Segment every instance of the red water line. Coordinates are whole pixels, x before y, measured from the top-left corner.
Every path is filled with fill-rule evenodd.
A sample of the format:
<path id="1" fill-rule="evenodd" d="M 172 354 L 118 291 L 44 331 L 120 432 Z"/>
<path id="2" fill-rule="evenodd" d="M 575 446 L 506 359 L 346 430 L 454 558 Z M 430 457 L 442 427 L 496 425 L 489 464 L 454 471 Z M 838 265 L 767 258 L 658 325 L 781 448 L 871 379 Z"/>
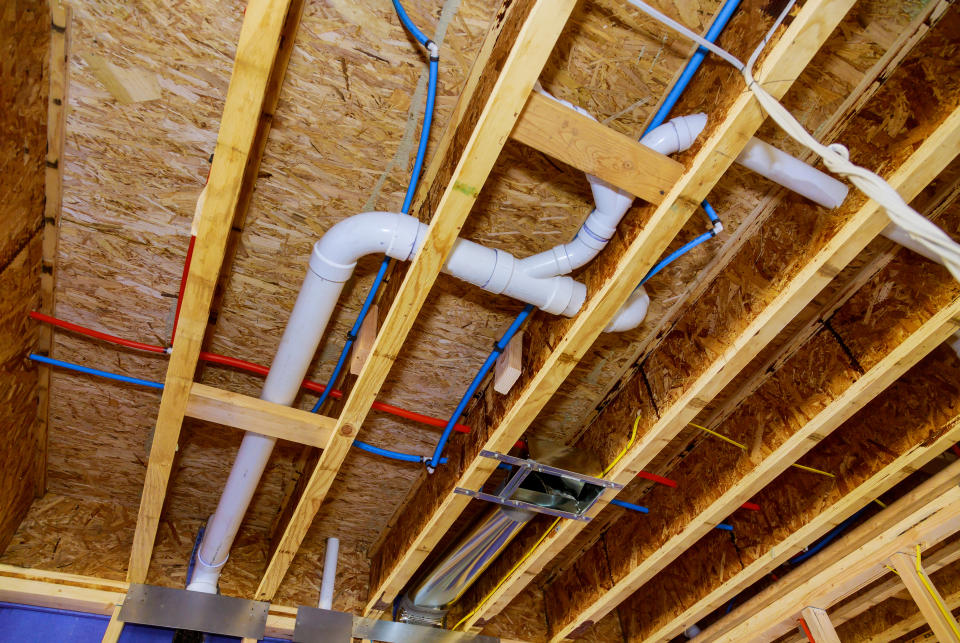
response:
<path id="1" fill-rule="evenodd" d="M 35 311 L 31 311 L 28 315 L 33 319 L 69 330 L 123 346 L 162 354 L 165 353 L 165 347 L 143 343 L 125 339 L 80 326 L 69 322 L 63 321 L 45 314 Z"/>
<path id="2" fill-rule="evenodd" d="M 741 508 L 750 510 L 755 511 L 760 511 L 760 507 L 758 504 L 751 502 L 746 502 L 741 505 Z"/>
<path id="3" fill-rule="evenodd" d="M 163 346 L 152 345 L 125 339 L 97 331 L 34 311 L 29 314 L 31 318 L 78 333 L 113 343 L 156 353 L 165 354 L 166 350 Z M 202 351 L 199 356 L 201 360 L 247 371 L 265 377 L 269 371 L 267 367 L 244 360 L 211 352 Z M 429 416 L 381 402 L 374 401 L 371 408 L 435 427 L 444 427 L 447 421 Z M 304 379 L 302 387 L 317 393 L 322 393 L 325 388 L 324 384 Z M 459 423 L 453 427 L 456 432 L 469 433 L 470 427 Z M 341 391 L 335 389 L 330 393 L 330 397 L 339 398 L 343 395 Z M 518 441 L 517 446 L 523 445 L 522 441 Z"/>
<path id="4" fill-rule="evenodd" d="M 173 344 L 176 333 L 178 323 L 187 280 L 196 238 L 195 235 L 191 235 L 187 251 L 184 265 L 182 273 L 175 314 L 171 336 L 171 345 Z"/>
<path id="5" fill-rule="evenodd" d="M 951 448 L 951 449 L 955 455 L 959 458 L 960 458 L 960 446 L 959 446 L 955 444 Z"/>
<path id="6" fill-rule="evenodd" d="M 677 483 L 675 481 L 665 477 L 643 471 L 642 471 L 637 474 L 637 477 L 657 482 L 666 486 L 673 487 L 677 487 Z"/>
<path id="7" fill-rule="evenodd" d="M 803 618 L 799 618 L 799 623 L 805 635 L 810 643 L 816 643 L 814 638 Z"/>

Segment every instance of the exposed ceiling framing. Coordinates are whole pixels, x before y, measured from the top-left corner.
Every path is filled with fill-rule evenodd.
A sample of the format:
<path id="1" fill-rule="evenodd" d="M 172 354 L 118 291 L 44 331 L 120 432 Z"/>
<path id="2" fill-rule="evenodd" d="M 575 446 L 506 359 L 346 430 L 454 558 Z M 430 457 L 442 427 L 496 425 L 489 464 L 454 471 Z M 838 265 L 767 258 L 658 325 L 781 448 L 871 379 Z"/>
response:
<path id="1" fill-rule="evenodd" d="M 209 466 L 215 489 L 240 431 L 255 431 L 284 440 L 224 576 L 227 592 L 272 602 L 267 634 L 290 635 L 297 605 L 313 597 L 323 536 L 361 531 L 345 548 L 346 586 L 340 607 L 366 616 L 389 617 L 391 604 L 476 518 L 482 506 L 454 489 L 481 489 L 495 479 L 496 463 L 481 451 L 507 453 L 519 440 L 547 436 L 595 456 L 622 491 L 607 489 L 582 522 L 538 515 L 452 608 L 446 626 L 520 640 L 671 640 L 698 623 L 704 640 L 794 640 L 799 618 L 826 639 L 889 640 L 928 627 L 943 639 L 951 625 L 910 570 L 915 545 L 949 609 L 959 608 L 960 463 L 943 454 L 960 441 L 960 357 L 942 344 L 960 329 L 960 287 L 945 269 L 879 237 L 889 221 L 880 206 L 855 191 L 832 211 L 743 174 L 732 162 L 756 133 L 812 162 L 772 127 L 738 74 L 710 59 L 693 81 L 675 112 L 709 111 L 708 127 L 689 150 L 667 158 L 634 142 L 645 117 L 622 94 L 641 77 L 660 96 L 691 50 L 660 42 L 671 62 L 662 70 L 631 49 L 587 99 L 584 78 L 614 57 L 614 33 L 657 42 L 663 28 L 616 3 L 569 0 L 462 0 L 434 8 L 411 0 L 416 20 L 449 31 L 450 78 L 437 104 L 442 130 L 410 212 L 429 225 L 420 250 L 409 264 L 394 263 L 378 302 L 377 331 L 360 371 L 335 383 L 344 393 L 317 414 L 256 399 L 256 381 L 203 367 L 202 352 L 250 346 L 242 355 L 263 360 L 273 349 L 259 340 L 282 328 L 307 242 L 360 203 L 373 210 L 380 191 L 398 192 L 407 162 L 400 149 L 385 171 L 377 153 L 389 127 L 414 129 L 420 60 L 394 28 L 381 25 L 390 3 L 309 3 L 304 0 L 250 0 L 243 15 L 211 14 L 196 0 L 197 34 L 218 32 L 218 45 L 185 35 L 184 60 L 212 59 L 210 102 L 177 84 L 190 66 L 179 61 L 142 86 L 193 98 L 195 140 L 215 145 L 168 365 L 158 366 L 133 353 L 109 353 L 45 326 L 34 336 L 5 321 L 0 331 L 20 338 L 15 359 L 38 403 L 23 484 L 2 501 L 27 515 L 15 536 L 0 515 L 0 543 L 13 542 L 0 564 L 0 599 L 112 615 L 104 641 L 120 638 L 119 607 L 130 583 L 177 584 L 213 492 L 193 490 L 190 476 Z M 805 0 L 769 41 L 754 73 L 761 85 L 788 105 L 823 142 L 843 141 L 853 160 L 877 172 L 920 212 L 956 238 L 960 228 L 960 7 L 946 0 L 916 0 L 900 9 L 875 0 Z M 137 168 L 97 167 L 94 133 L 71 141 L 71 125 L 105 124 L 118 103 L 103 72 L 138 74 L 102 57 L 117 37 L 98 34 L 96 24 L 124 24 L 125 8 L 105 0 L 102 8 L 53 6 L 43 93 L 33 96 L 47 116 L 45 202 L 32 241 L 4 237 L 0 259 L 17 243 L 34 253 L 38 288 L 15 307 L 53 314 L 55 297 L 83 317 L 81 264 L 134 237 L 137 278 L 113 272 L 89 284 L 153 279 L 152 256 L 172 278 L 182 256 L 152 247 L 152 234 L 194 207 L 196 176 L 152 214 L 120 203 L 110 179 L 145 170 L 178 126 L 163 125 L 164 104 L 124 95 L 143 130 L 160 123 Z M 521 377 L 505 395 L 486 383 L 461 419 L 470 432 L 454 434 L 437 471 L 378 463 L 367 477 L 351 446 L 360 433 L 420 449 L 434 441 L 419 426 L 369 415 L 374 402 L 388 400 L 444 416 L 485 346 L 518 308 L 504 297 L 482 303 L 440 274 L 458 237 L 493 239 L 505 227 L 510 251 L 525 255 L 576 228 L 569 212 L 589 201 L 578 172 L 591 173 L 640 196 L 605 249 L 576 276 L 587 286 L 587 300 L 573 319 L 535 313 L 524 327 Z M 650 286 L 656 302 L 645 325 L 620 339 L 600 335 L 657 260 L 700 226 L 694 214 L 706 198 L 729 205 L 730 222 L 711 256 L 691 254 Z M 99 414 L 115 416 L 117 445 L 103 463 L 139 461 L 139 503 L 69 501 L 61 488 L 72 467 L 93 467 Z M 72 357 L 86 353 L 92 363 L 163 376 L 163 396 L 151 398 L 28 367 L 27 352 Z M 103 560 L 129 559 L 125 572 L 71 574 L 51 569 L 71 522 L 107 543 L 111 520 L 129 528 Z M 744 0 L 719 44 L 745 59 L 770 27 L 778 10 L 765 0 Z M 332 319 L 326 345 L 309 376 L 320 378 L 371 277 L 364 265 Z M 321 115 L 320 127 L 340 128 L 321 152 L 303 113 L 348 106 L 390 116 Z M 860 524 L 784 577 L 775 575 L 834 528 L 860 519 Z M 120 305 L 160 325 L 168 302 L 140 287 L 142 298 Z M 686 22 L 708 24 L 718 7 L 708 0 L 667 3 Z M 418 396 L 416 361 L 440 360 L 448 352 L 452 363 Z M 304 192 L 326 201 L 331 212 L 309 220 L 285 205 Z M 610 117 L 598 123 L 533 91 L 538 80 L 561 97 Z M 519 220 L 522 209 L 555 207 L 563 223 Z M 617 497 L 661 509 L 644 516 L 609 505 Z M 78 427 L 77 464 L 63 464 L 71 421 Z M 381 64 L 397 66 L 398 85 L 380 84 Z M 339 70 L 318 52 L 337 41 Z M 71 201 L 70 189 L 98 195 L 98 203 Z M 123 164 L 123 143 L 100 154 Z M 826 68 L 844 79 L 817 89 Z M 128 447 L 147 436 L 148 458 Z M 96 320 L 109 294 L 88 305 Z M 53 551 L 32 570 L 31 554 Z M 263 295 L 240 294 L 255 280 Z M 98 485 L 94 472 L 75 491 Z M 345 15 L 357 28 L 337 32 Z"/>

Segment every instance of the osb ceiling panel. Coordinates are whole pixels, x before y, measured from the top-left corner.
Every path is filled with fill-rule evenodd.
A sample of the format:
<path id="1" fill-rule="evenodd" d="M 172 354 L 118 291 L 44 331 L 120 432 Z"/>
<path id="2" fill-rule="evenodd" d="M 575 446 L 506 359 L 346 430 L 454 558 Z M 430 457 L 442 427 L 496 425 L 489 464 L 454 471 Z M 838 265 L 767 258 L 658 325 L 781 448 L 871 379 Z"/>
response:
<path id="1" fill-rule="evenodd" d="M 153 343 L 167 343 L 194 206 L 209 166 L 243 12 L 243 2 L 144 2 L 137 5 L 107 0 L 77 3 L 73 14 L 57 316 L 115 334 Z M 425 60 L 400 27 L 389 0 L 308 2 L 211 349 L 260 363 L 269 363 L 302 278 L 311 244 L 338 220 L 367 209 L 397 209 L 402 198 L 422 108 Z M 617 129 L 635 136 L 691 49 L 616 0 L 581 2 L 542 78 L 547 89 L 582 105 Z M 137 508 L 159 393 L 58 371 L 53 378 L 49 464 L 51 493 Z M 520 304 L 441 277 L 384 388 L 383 400 L 445 418 Z M 463 231 L 465 237 L 524 256 L 569 240 L 592 207 L 584 176 L 512 142 L 506 148 Z M 325 536 L 337 535 L 361 551 L 376 539 L 419 469 L 355 452 L 348 458 L 307 540 L 308 559 Z M 212 513 L 240 437 L 234 429 L 187 421 L 163 518 L 192 526 Z M 441 15 L 449 19 L 443 43 L 434 146 L 446 122 L 489 21 L 493 0 L 449 0 L 442 4 L 408 1 L 410 15 L 431 34 Z M 163 379 L 164 360 L 57 333 L 56 357 L 155 380 Z M 285 443 L 276 450 L 240 537 L 264 542 L 301 449 Z M 362 261 L 334 316 L 311 377 L 324 380 L 375 272 L 377 258 Z M 374 412 L 362 429 L 362 439 L 398 450 L 427 454 L 439 431 Z M 260 389 L 257 378 L 207 366 L 202 381 L 255 396 Z M 692 27 L 703 31 L 716 9 L 714 2 L 660 3 Z M 608 338 L 600 362 L 623 347 L 623 338 Z"/>

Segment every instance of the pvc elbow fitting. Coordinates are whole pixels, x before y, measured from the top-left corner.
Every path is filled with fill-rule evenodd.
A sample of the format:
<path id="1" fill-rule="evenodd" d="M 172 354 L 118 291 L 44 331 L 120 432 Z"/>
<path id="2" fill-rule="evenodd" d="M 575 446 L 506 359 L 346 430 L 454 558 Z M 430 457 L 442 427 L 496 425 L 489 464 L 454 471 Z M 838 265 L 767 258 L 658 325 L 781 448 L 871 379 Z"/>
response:
<path id="1" fill-rule="evenodd" d="M 649 296 L 642 286 L 638 286 L 633 292 L 624 304 L 604 330 L 604 332 L 622 332 L 634 329 L 642 323 L 647 313 L 650 301 Z"/>
<path id="2" fill-rule="evenodd" d="M 687 150 L 705 128 L 707 121 L 707 116 L 703 112 L 686 116 L 674 118 L 648 132 L 640 139 L 640 143 L 663 154 L 667 155 Z"/>

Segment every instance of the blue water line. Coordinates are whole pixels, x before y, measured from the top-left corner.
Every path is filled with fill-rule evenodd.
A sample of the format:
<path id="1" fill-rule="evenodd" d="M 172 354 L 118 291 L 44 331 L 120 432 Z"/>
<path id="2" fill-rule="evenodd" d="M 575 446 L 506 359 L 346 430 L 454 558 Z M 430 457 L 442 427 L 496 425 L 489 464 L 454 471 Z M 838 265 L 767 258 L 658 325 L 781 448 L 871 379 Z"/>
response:
<path id="1" fill-rule="evenodd" d="M 396 12 L 401 22 L 405 28 L 422 46 L 426 47 L 430 40 L 420 29 L 419 30 L 409 17 L 399 0 L 393 0 L 393 4 Z"/>
<path id="2" fill-rule="evenodd" d="M 817 543 L 803 552 L 789 559 L 789 564 L 797 564 L 803 562 L 823 549 L 827 545 L 852 525 L 871 505 L 867 505 L 851 516 L 832 530 Z"/>
<path id="3" fill-rule="evenodd" d="M 108 372 L 35 354 L 29 354 L 30 359 L 38 362 L 104 378 L 163 390 L 164 383 L 140 379 Z M 352 445 L 370 453 L 401 461 L 419 463 L 425 462 L 428 456 L 420 456 L 402 453 L 378 447 L 359 441 L 355 440 Z M 447 459 L 443 458 L 440 463 L 445 463 Z"/>
<path id="4" fill-rule="evenodd" d="M 709 52 L 701 45 L 687 63 L 676 82 L 671 88 L 667 96 L 655 114 L 644 134 L 665 122 L 669 115 Z M 714 43 L 724 29 L 740 4 L 740 0 L 726 0 L 704 37 L 708 42 Z"/>
<path id="5" fill-rule="evenodd" d="M 612 499 L 609 504 L 636 511 L 641 513 L 648 514 L 649 510 L 647 507 L 623 501 L 616 499 Z"/>
<path id="6" fill-rule="evenodd" d="M 642 285 L 668 265 L 697 246 L 714 237 L 716 233 L 712 229 L 693 239 L 671 253 L 655 265 L 641 281 L 639 285 Z"/>
<path id="7" fill-rule="evenodd" d="M 455 425 L 459 420 L 466 407 L 485 377 L 507 345 L 533 310 L 534 306 L 527 304 L 500 339 L 495 343 L 494 347 L 458 404 L 454 412 L 448 421 L 435 448 L 432 456 L 427 463 L 429 467 L 435 467 L 440 458 Z"/>
<path id="8" fill-rule="evenodd" d="M 401 209 L 401 213 L 408 214 L 420 178 L 431 131 L 437 89 L 439 57 L 431 54 L 428 67 L 428 86 L 424 117 L 414 164 Z M 317 413 L 326 400 L 347 359 L 348 355 L 381 285 L 390 261 L 390 257 L 384 257 L 359 313 L 343 347 L 323 393 L 312 408 L 312 412 Z M 425 46 L 431 41 L 412 23 L 398 0 L 394 0 L 394 5 L 402 23 L 418 41 Z"/>
<path id="9" fill-rule="evenodd" d="M 164 389 L 163 383 L 145 380 L 112 373 L 80 365 L 51 358 L 35 354 L 30 354 L 29 358 L 34 361 L 45 364 L 64 368 L 70 370 L 126 383 L 134 384 L 157 389 Z"/>

